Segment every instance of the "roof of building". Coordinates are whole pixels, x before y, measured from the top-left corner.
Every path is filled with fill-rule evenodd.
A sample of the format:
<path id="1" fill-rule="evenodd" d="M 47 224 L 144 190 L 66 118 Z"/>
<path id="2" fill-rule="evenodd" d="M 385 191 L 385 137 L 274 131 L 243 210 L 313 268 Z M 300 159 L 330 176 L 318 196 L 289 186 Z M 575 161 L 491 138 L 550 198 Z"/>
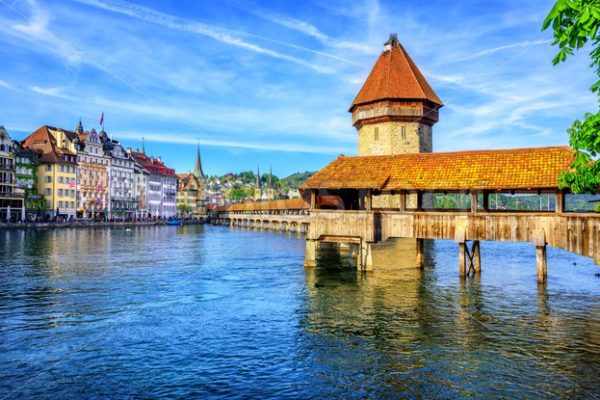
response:
<path id="1" fill-rule="evenodd" d="M 137 161 L 140 165 L 151 173 L 172 177 L 176 177 L 175 170 L 167 167 L 160 159 L 146 156 L 146 154 L 142 152 L 133 152 L 132 150 L 131 155 L 135 161 Z"/>
<path id="2" fill-rule="evenodd" d="M 276 210 L 293 210 L 308 209 L 309 205 L 302 199 L 287 199 L 283 200 L 277 200 L 265 201 L 249 202 L 216 207 L 215 211 L 254 211 L 259 210 L 263 211 Z"/>
<path id="3" fill-rule="evenodd" d="M 77 138 L 77 134 L 74 132 L 62 129 L 44 125 L 25 138 L 22 143 L 23 147 L 27 148 L 36 152 L 39 156 L 38 162 L 47 163 L 76 164 L 76 154 L 58 143 L 55 135 L 57 131 L 63 132 L 68 139 L 72 141 Z"/>
<path id="4" fill-rule="evenodd" d="M 350 107 L 350 112 L 358 105 L 371 103 L 382 100 L 428 100 L 441 106 L 442 102 L 428 83 L 420 71 L 396 37 L 392 35 L 387 43 L 386 47 L 375 64 L 368 77 Z"/>
<path id="5" fill-rule="evenodd" d="M 301 185 L 302 189 L 352 189 L 401 190 L 506 190 L 554 189 L 558 188 L 558 179 L 560 174 L 569 170 L 574 157 L 574 151 L 567 146 L 514 149 L 424 153 L 376 156 L 364 156 L 356 157 L 340 156 Z"/>

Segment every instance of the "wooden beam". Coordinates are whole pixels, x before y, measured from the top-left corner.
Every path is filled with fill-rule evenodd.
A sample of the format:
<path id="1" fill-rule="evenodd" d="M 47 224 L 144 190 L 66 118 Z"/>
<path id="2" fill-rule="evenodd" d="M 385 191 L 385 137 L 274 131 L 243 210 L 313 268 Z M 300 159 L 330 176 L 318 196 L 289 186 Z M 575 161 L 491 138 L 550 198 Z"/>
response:
<path id="1" fill-rule="evenodd" d="M 315 189 L 311 189 L 310 194 L 311 192 L 310 207 L 312 209 L 317 209 L 316 198 L 316 191 Z"/>
<path id="2" fill-rule="evenodd" d="M 458 262 L 459 266 L 459 276 L 462 278 L 466 277 L 466 261 L 465 257 L 466 249 L 466 244 L 463 240 L 463 242 L 459 242 L 459 258 Z"/>
<path id="3" fill-rule="evenodd" d="M 475 191 L 473 191 L 470 193 L 471 197 L 471 213 L 477 213 L 477 194 L 479 194 Z"/>
<path id="4" fill-rule="evenodd" d="M 476 239 L 473 243 L 472 251 L 473 257 L 474 272 L 476 273 L 480 273 L 481 271 L 481 266 L 480 245 L 480 241 Z"/>
<path id="5" fill-rule="evenodd" d="M 564 213 L 565 197 L 563 192 L 558 190 L 555 194 L 555 212 L 559 214 Z"/>
<path id="6" fill-rule="evenodd" d="M 399 195 L 399 211 L 401 212 L 405 212 L 406 210 L 406 192 L 404 191 L 400 191 L 398 195 Z"/>
<path id="7" fill-rule="evenodd" d="M 367 189 L 366 191 L 365 200 L 365 209 L 369 211 L 372 209 L 372 191 L 371 189 Z"/>

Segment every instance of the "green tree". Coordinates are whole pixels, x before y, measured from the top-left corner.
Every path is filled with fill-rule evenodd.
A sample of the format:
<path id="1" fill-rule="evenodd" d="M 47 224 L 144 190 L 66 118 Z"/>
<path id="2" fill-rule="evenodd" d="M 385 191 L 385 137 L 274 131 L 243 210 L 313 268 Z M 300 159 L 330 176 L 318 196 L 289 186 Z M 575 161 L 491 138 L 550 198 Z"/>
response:
<path id="1" fill-rule="evenodd" d="M 554 37 L 553 45 L 558 45 L 559 51 L 552 61 L 554 65 L 566 61 L 568 55 L 574 55 L 574 51 L 581 49 L 588 41 L 591 46 L 590 56 L 592 61 L 591 66 L 599 79 L 591 87 L 591 91 L 597 94 L 600 100 L 600 0 L 557 0 L 543 23 L 543 31 L 552 26 Z M 570 137 L 570 146 L 576 151 L 576 157 L 572 165 L 572 170 L 562 175 L 560 179 L 560 187 L 567 187 L 574 193 L 597 193 L 600 186 L 600 161 L 596 158 L 600 152 L 600 110 L 595 113 L 585 113 L 583 120 L 576 120 L 568 130 Z"/>
<path id="2" fill-rule="evenodd" d="M 186 204 L 179 204 L 181 205 L 177 205 L 177 210 L 182 214 L 188 214 L 190 211 L 191 213 L 191 207 Z"/>

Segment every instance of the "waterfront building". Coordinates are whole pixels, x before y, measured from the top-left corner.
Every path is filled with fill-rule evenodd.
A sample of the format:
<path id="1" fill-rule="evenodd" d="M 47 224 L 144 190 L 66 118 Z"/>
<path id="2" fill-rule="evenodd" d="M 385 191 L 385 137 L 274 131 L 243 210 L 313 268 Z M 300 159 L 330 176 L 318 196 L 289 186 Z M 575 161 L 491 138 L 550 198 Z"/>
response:
<path id="1" fill-rule="evenodd" d="M 137 215 L 137 203 L 134 192 L 134 177 L 135 169 L 133 157 L 128 153 L 118 141 L 110 139 L 105 131 L 101 131 L 99 135 L 103 145 L 104 154 L 110 158 L 109 179 L 109 196 L 110 200 L 108 210 L 109 215 L 113 218 L 131 219 Z"/>
<path id="2" fill-rule="evenodd" d="M 76 132 L 44 125 L 28 136 L 22 143 L 23 147 L 36 152 L 38 156 L 37 183 L 38 193 L 44 196 L 46 203 L 46 212 L 47 216 L 74 218 L 76 214 L 76 201 L 77 159 L 76 146 L 79 140 Z"/>
<path id="3" fill-rule="evenodd" d="M 137 203 L 136 218 L 139 219 L 148 219 L 149 213 L 147 203 L 147 191 L 148 179 L 150 172 L 143 167 L 132 155 L 131 147 L 126 150 L 130 155 L 134 163 L 134 187 L 133 185 L 134 196 Z"/>
<path id="4" fill-rule="evenodd" d="M 177 200 L 177 207 L 178 215 L 189 215 L 195 218 L 198 218 L 206 212 L 205 207 L 205 196 L 206 178 L 203 172 L 201 163 L 200 152 L 198 148 L 194 172 L 192 173 L 183 173 L 177 174 L 178 179 Z"/>
<path id="5" fill-rule="evenodd" d="M 176 216 L 176 198 L 178 179 L 173 169 L 167 167 L 162 161 L 160 157 L 156 158 L 147 156 L 144 150 L 141 152 L 132 152 L 131 155 L 141 166 L 149 172 L 146 185 L 146 204 L 148 212 L 148 216 L 154 218 L 169 218 Z"/>
<path id="6" fill-rule="evenodd" d="M 111 165 L 111 157 L 104 153 L 103 143 L 99 135 L 94 128 L 88 132 L 84 132 L 80 120 L 76 131 L 79 137 L 77 160 L 79 165 L 77 185 L 78 193 L 78 205 L 77 216 L 84 218 L 102 218 L 107 215 L 110 205 L 110 196 L 109 173 Z"/>
<path id="7" fill-rule="evenodd" d="M 39 194 L 37 188 L 37 182 L 38 154 L 31 150 L 24 148 L 16 141 L 14 142 L 16 158 L 16 171 L 17 187 L 24 195 L 25 209 L 26 219 L 31 219 L 39 216 L 46 210 L 47 206 L 44 196 Z"/>
<path id="8" fill-rule="evenodd" d="M 17 187 L 16 170 L 16 157 L 14 144 L 4 126 L 0 126 L 0 220 L 3 221 L 20 219 L 24 219 L 24 192 Z"/>

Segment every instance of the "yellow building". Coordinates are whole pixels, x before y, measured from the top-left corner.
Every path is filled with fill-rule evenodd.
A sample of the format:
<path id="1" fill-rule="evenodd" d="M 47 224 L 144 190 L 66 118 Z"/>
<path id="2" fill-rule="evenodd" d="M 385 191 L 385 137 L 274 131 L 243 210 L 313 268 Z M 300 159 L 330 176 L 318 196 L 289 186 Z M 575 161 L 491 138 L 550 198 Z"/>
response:
<path id="1" fill-rule="evenodd" d="M 37 176 L 38 180 L 37 185 L 39 194 L 44 195 L 47 202 L 48 216 L 59 216 L 69 218 L 75 217 L 77 203 L 77 160 L 76 145 L 78 138 L 75 132 L 48 126 L 42 126 L 23 141 L 23 146 L 39 154 L 39 163 Z"/>
<path id="2" fill-rule="evenodd" d="M 176 201 L 177 205 L 177 215 L 181 217 L 190 216 L 194 218 L 198 218 L 205 214 L 205 191 L 206 179 L 202 170 L 199 150 L 198 150 L 194 173 L 183 173 L 177 174 L 178 180 L 178 184 Z"/>

